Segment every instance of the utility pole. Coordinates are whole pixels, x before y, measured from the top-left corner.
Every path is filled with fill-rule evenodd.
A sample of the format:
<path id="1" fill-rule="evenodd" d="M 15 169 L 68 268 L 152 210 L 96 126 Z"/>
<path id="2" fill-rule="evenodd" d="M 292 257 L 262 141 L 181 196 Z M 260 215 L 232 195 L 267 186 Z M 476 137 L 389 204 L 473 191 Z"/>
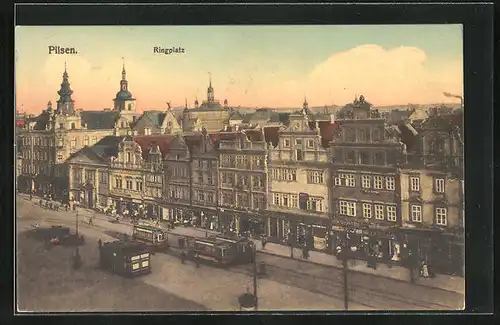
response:
<path id="1" fill-rule="evenodd" d="M 347 261 L 348 263 L 347 252 L 347 247 L 344 247 L 343 252 L 343 256 L 342 260 L 343 264 L 344 292 L 344 310 L 348 310 L 348 302 L 349 298 L 348 295 L 348 266 Z"/>
<path id="2" fill-rule="evenodd" d="M 254 245 L 254 249 L 253 264 L 253 285 L 254 289 L 253 293 L 255 298 L 255 310 L 258 310 L 258 305 L 257 286 L 257 260 L 256 262 L 257 256 L 257 247 L 258 246 Z"/>
<path id="3" fill-rule="evenodd" d="M 79 233 L 78 229 L 79 219 L 78 210 L 76 210 L 76 247 L 75 254 L 74 267 L 75 269 L 79 269 L 81 265 L 81 258 L 79 252 Z"/>

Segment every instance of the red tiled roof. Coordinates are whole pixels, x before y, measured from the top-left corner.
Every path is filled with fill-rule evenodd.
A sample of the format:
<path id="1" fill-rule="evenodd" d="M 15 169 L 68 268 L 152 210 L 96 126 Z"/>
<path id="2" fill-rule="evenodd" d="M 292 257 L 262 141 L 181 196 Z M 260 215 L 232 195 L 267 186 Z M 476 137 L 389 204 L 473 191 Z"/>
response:
<path id="1" fill-rule="evenodd" d="M 157 144 L 158 145 L 163 157 L 169 152 L 171 143 L 173 139 L 173 135 L 154 135 L 150 136 L 134 136 L 134 140 L 141 148 L 143 157 L 146 158 L 153 144 Z"/>

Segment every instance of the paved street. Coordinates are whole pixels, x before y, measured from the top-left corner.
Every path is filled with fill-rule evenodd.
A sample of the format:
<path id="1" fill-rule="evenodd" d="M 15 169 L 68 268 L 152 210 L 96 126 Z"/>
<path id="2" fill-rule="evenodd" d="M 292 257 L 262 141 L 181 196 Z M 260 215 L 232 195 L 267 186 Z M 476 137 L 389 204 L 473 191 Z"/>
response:
<path id="1" fill-rule="evenodd" d="M 117 276 L 106 274 L 96 268 L 97 252 L 97 237 L 107 241 L 113 238 L 104 233 L 131 233 L 131 226 L 126 224 L 112 224 L 104 216 L 94 219 L 94 227 L 85 223 L 85 217 L 81 217 L 80 230 L 86 237 L 86 247 L 81 249 L 87 267 L 74 273 L 68 264 L 72 252 L 71 248 L 57 247 L 49 252 L 25 253 L 32 246 L 42 246 L 36 243 L 28 244 L 29 240 L 19 236 L 19 298 L 27 291 L 26 309 L 39 310 L 42 299 L 44 304 L 58 310 L 66 308 L 72 299 L 77 299 L 75 310 L 140 310 L 144 303 L 140 303 L 142 296 L 152 297 L 165 294 L 165 298 L 157 298 L 163 303 L 147 304 L 146 310 L 201 310 L 205 308 L 213 310 L 237 310 L 237 296 L 248 289 L 252 290 L 251 266 L 244 266 L 223 270 L 203 265 L 198 269 L 191 263 L 182 265 L 176 257 L 168 254 L 157 254 L 152 258 L 153 274 L 132 280 L 123 280 Z M 259 281 L 259 306 L 261 310 L 293 309 L 343 309 L 343 286 L 341 270 L 309 263 L 299 260 L 264 254 L 259 254 L 258 261 L 264 261 L 268 266 L 268 275 Z M 463 304 L 463 296 L 454 292 L 414 285 L 400 281 L 378 277 L 369 274 L 349 273 L 349 309 L 419 309 L 460 309 Z M 75 281 L 86 290 L 73 290 L 71 297 L 62 296 L 66 302 L 60 304 L 53 300 L 35 298 L 49 288 L 47 283 L 32 290 L 26 289 L 28 281 L 40 281 L 40 271 L 30 276 L 24 275 L 28 266 L 33 270 L 43 269 L 44 254 L 54 254 L 67 262 L 52 263 L 51 267 L 59 272 L 64 268 L 68 273 L 59 284 L 51 283 L 62 288 L 75 286 Z M 30 227 L 31 222 L 40 221 L 41 227 L 45 224 L 66 224 L 74 229 L 75 213 L 62 211 L 57 212 L 40 208 L 34 203 L 18 197 L 18 232 Z M 133 303 L 127 298 L 123 303 L 115 297 L 133 296 L 138 302 Z M 88 296 L 99 296 L 106 300 L 99 303 L 95 300 L 89 300 Z M 106 285 L 106 294 L 98 294 L 104 281 Z M 54 299 L 62 299 L 57 290 L 52 289 Z M 75 277 L 77 273 L 85 273 L 85 276 Z M 134 305 L 136 309 L 130 309 L 130 305 Z M 23 262 L 25 267 L 21 273 Z M 155 290 L 154 294 L 147 290 Z M 81 291 L 84 297 L 79 297 Z"/>

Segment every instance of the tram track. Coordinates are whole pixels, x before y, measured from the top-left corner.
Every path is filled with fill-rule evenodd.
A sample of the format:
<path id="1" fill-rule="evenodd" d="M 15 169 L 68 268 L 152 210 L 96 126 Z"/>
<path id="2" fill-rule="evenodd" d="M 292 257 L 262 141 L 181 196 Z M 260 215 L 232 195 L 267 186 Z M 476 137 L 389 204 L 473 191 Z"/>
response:
<path id="1" fill-rule="evenodd" d="M 349 300 L 358 304 L 372 308 L 378 309 L 403 310 L 414 309 L 421 310 L 450 310 L 454 307 L 400 295 L 390 292 L 386 292 L 355 283 L 349 283 L 348 291 L 349 295 Z M 266 274 L 265 278 L 274 281 L 293 286 L 335 298 L 344 299 L 343 282 L 339 279 L 329 278 L 307 274 L 290 269 L 270 264 L 266 264 Z M 231 268 L 232 271 L 246 274 L 252 277 L 253 273 L 253 265 L 242 265 Z M 373 304 L 373 301 L 380 301 L 382 306 Z"/>

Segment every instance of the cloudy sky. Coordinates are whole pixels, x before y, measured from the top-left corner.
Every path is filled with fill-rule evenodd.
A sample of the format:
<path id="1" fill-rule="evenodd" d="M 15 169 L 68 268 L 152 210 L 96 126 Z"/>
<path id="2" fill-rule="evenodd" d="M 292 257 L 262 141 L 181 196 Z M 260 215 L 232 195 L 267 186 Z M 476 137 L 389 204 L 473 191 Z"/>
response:
<path id="1" fill-rule="evenodd" d="M 300 107 L 306 95 L 310 106 L 344 105 L 360 94 L 375 105 L 457 102 L 461 100 L 443 97 L 443 92 L 463 95 L 462 25 L 444 25 L 326 26 L 151 26 L 131 27 L 127 26 L 15 27 L 16 66 L 16 108 L 31 112 L 40 112 L 49 100 L 56 102 L 66 59 L 73 96 L 77 108 L 97 110 L 113 106 L 112 100 L 119 89 L 123 56 L 130 90 L 137 101 L 138 110 L 151 109 L 164 109 L 168 100 L 175 106 L 183 106 L 186 99 L 191 107 L 195 99 L 205 99 L 210 71 L 216 99 L 227 100 L 231 106 L 268 107 Z M 73 47 L 79 52 L 75 55 L 57 55 L 47 53 L 50 45 Z M 152 53 L 155 46 L 164 48 L 183 47 L 186 53 L 166 55 Z"/>

